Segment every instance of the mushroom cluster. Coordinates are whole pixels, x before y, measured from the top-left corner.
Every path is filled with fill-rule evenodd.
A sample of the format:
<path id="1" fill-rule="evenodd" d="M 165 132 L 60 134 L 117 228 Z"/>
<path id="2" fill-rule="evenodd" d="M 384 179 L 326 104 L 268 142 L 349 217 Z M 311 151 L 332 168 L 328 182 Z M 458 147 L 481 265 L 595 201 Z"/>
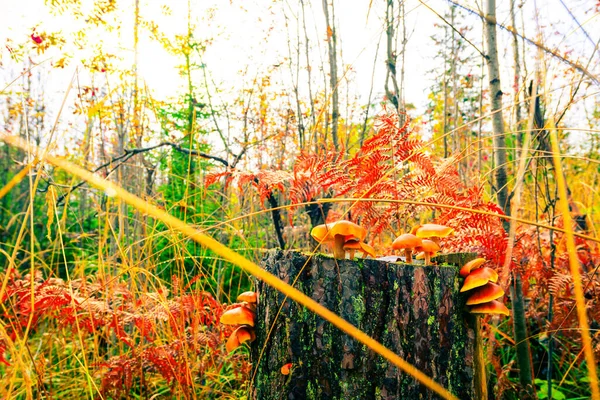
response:
<path id="1" fill-rule="evenodd" d="M 360 250 L 365 258 L 368 254 L 375 258 L 375 252 L 374 248 L 364 242 L 367 232 L 365 229 L 354 223 L 346 220 L 341 220 L 336 222 L 315 226 L 311 231 L 311 236 L 320 243 L 325 243 L 330 244 L 333 248 L 333 254 L 335 259 L 345 259 L 348 251 L 350 259 L 354 259 L 355 252 Z"/>
<path id="2" fill-rule="evenodd" d="M 237 301 L 241 303 L 238 307 L 230 309 L 223 313 L 220 319 L 220 323 L 227 325 L 239 325 L 237 329 L 230 335 L 226 344 L 226 351 L 231 352 L 242 344 L 247 341 L 251 342 L 255 340 L 256 337 L 254 329 L 255 321 L 256 317 L 255 313 L 257 300 L 257 293 L 249 291 L 241 294 L 237 297 Z"/>
<path id="3" fill-rule="evenodd" d="M 496 283 L 498 279 L 498 275 L 496 271 L 488 267 L 481 267 L 487 260 L 484 258 L 478 258 L 467 263 L 460 269 L 459 273 L 465 280 L 460 292 L 469 292 L 466 305 L 470 306 L 470 313 L 497 314 L 509 315 L 509 311 L 505 305 L 499 300 L 504 294 L 504 290 Z"/>
<path id="4" fill-rule="evenodd" d="M 412 263 L 412 256 L 414 252 L 420 252 L 425 261 L 425 265 L 430 265 L 430 259 L 441 249 L 439 243 L 440 238 L 447 237 L 453 233 L 455 229 L 437 224 L 426 224 L 422 225 L 417 225 L 411 229 L 411 232 L 403 234 L 396 238 L 392 244 L 392 248 L 396 250 L 403 250 L 407 263 Z M 420 258 L 419 254 L 416 258 Z"/>

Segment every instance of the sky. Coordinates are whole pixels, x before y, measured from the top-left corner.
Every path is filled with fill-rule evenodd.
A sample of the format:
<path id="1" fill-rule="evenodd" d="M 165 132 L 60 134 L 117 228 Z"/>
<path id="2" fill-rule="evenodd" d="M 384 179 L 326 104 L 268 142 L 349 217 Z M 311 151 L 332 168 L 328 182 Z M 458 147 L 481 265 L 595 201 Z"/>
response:
<path id="1" fill-rule="evenodd" d="M 273 74 L 289 90 L 290 73 L 286 65 L 288 53 L 288 39 L 294 41 L 297 28 L 295 24 L 300 12 L 297 1 L 235 0 L 190 0 L 196 34 L 201 39 L 211 39 L 202 60 L 219 92 L 214 95 L 223 103 L 230 102 L 239 91 L 252 85 L 253 78 L 271 69 L 276 65 L 283 65 Z M 348 93 L 365 104 L 370 90 L 376 50 L 379 44 L 379 54 L 375 66 L 374 101 L 383 98 L 383 83 L 385 76 L 385 39 L 383 29 L 383 1 L 348 0 L 336 2 L 336 24 L 341 42 L 341 58 L 346 68 L 345 76 L 349 79 Z M 542 41 L 548 46 L 584 65 L 590 60 L 589 70 L 598 71 L 600 55 L 594 52 L 600 25 L 598 16 L 590 2 L 570 0 L 567 9 L 563 0 L 534 1 L 526 0 L 517 3 L 524 22 L 516 28 L 523 29 L 527 36 Z M 407 38 L 405 64 L 406 101 L 415 105 L 421 114 L 426 111 L 430 89 L 435 83 L 434 67 L 440 64 L 431 36 L 442 32 L 443 23 L 431 9 L 441 15 L 446 13 L 448 2 L 440 0 L 407 0 L 405 4 Z M 82 27 L 84 23 L 74 24 L 72 19 L 51 14 L 42 0 L 0 0 L 2 4 L 0 16 L 0 45 L 11 39 L 17 43 L 27 43 L 33 28 L 50 31 L 62 31 L 65 35 Z M 139 46 L 138 69 L 141 79 L 158 99 L 168 99 L 180 95 L 185 83 L 176 67 L 181 61 L 166 52 L 159 43 L 151 39 L 142 31 Z M 73 61 L 62 70 L 48 67 L 60 57 L 59 51 L 52 51 L 33 58 L 36 63 L 43 61 L 37 75 L 44 88 L 45 97 L 57 112 L 69 82 L 78 70 L 78 83 L 93 79 L 78 68 L 78 61 Z M 134 59 L 132 28 L 134 0 L 118 0 L 120 13 L 115 17 L 121 21 L 120 31 L 107 33 L 99 29 L 90 34 L 92 45 L 102 43 L 107 52 L 118 53 L 122 58 L 122 67 L 133 65 Z M 168 38 L 186 33 L 188 1 L 139 0 L 143 19 L 155 21 Z M 312 7 L 307 7 L 307 27 L 312 45 L 311 62 L 314 68 L 326 67 L 326 33 L 321 1 L 313 0 Z M 510 94 L 512 63 L 511 34 L 499 30 L 499 54 L 502 65 L 504 92 Z M 4 87 L 21 73 L 24 65 L 12 63 L 4 46 L 0 52 L 3 64 L 0 68 L 0 86 Z M 473 27 L 464 33 L 475 45 L 481 47 L 482 38 L 481 23 L 478 17 L 462 11 L 459 23 Z M 506 25 L 511 25 L 505 0 L 498 3 L 498 21 Z M 563 65 L 548 62 L 549 77 L 558 76 Z M 567 88 L 560 90 L 560 79 L 549 80 L 557 96 L 564 95 Z M 77 49 L 78 57 L 84 58 L 91 53 L 91 48 Z M 467 0 L 458 3 L 474 9 L 479 7 L 475 1 Z M 300 92 L 307 97 L 307 82 L 300 78 Z M 89 9 L 92 0 L 80 0 Z M 530 61 L 528 73 L 532 74 L 535 67 Z"/>
<path id="2" fill-rule="evenodd" d="M 209 0 L 205 1 L 192 1 L 198 34 L 214 38 L 207 50 L 204 59 L 213 78 L 217 82 L 239 87 L 243 80 L 237 72 L 248 67 L 247 76 L 282 62 L 288 54 L 287 42 L 288 32 L 283 15 L 288 15 L 290 25 L 299 11 L 297 5 L 290 2 Z M 336 19 L 342 44 L 343 60 L 352 70 L 349 74 L 357 81 L 356 88 L 361 96 L 366 97 L 369 90 L 372 71 L 375 50 L 382 34 L 382 16 L 379 7 L 368 8 L 369 2 L 351 1 L 336 9 Z M 46 31 L 60 30 L 64 32 L 73 31 L 81 26 L 72 24 L 72 19 L 51 14 L 42 0 L 2 0 L 3 6 L 0 15 L 0 44 L 9 37 L 18 42 L 29 36 L 34 26 Z M 407 8 L 409 39 L 407 51 L 411 54 L 410 62 L 406 62 L 407 92 L 411 93 L 409 101 L 418 103 L 423 102 L 427 68 L 433 53 L 429 44 L 430 27 L 435 19 L 432 14 L 415 3 Z M 139 49 L 139 73 L 157 96 L 164 98 L 175 94 L 182 85 L 182 80 L 174 70 L 179 61 L 165 52 L 158 43 L 142 34 Z M 167 36 L 184 33 L 186 25 L 186 1 L 166 2 L 152 0 L 141 3 L 142 17 L 156 21 Z M 326 50 L 324 19 L 320 2 L 316 0 L 312 9 L 307 9 L 308 31 L 321 52 Z M 107 51 L 117 51 L 132 63 L 133 59 L 132 32 L 125 18 L 119 42 L 106 43 Z M 68 82 L 76 66 L 74 62 L 62 71 L 52 71 L 54 75 L 60 75 L 56 82 Z M 382 75 L 386 72 L 381 54 L 378 63 L 376 90 L 382 91 Z M 13 71 L 2 71 L 0 82 L 7 82 L 21 71 L 16 67 Z M 161 4 L 170 4 L 171 15 L 164 15 Z M 132 11 L 132 4 L 127 7 L 125 1 L 119 1 L 120 6 L 126 11 Z M 212 16 L 208 22 L 202 16 L 210 11 Z M 51 58 L 53 54 L 49 53 L 35 60 Z M 291 26 L 291 35 L 296 34 Z"/>

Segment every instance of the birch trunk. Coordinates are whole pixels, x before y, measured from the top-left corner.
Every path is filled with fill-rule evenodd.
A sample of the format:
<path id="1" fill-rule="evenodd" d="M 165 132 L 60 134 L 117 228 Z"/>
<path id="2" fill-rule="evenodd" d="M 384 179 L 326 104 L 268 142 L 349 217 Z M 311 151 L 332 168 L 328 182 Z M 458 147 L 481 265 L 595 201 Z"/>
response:
<path id="1" fill-rule="evenodd" d="M 502 111 L 502 94 L 498 58 L 496 34 L 495 0 L 487 0 L 487 13 L 485 23 L 485 32 L 487 47 L 487 56 L 488 74 L 491 103 L 492 120 L 494 140 L 494 152 L 496 168 L 495 175 L 495 190 L 497 194 L 498 203 L 506 215 L 510 215 L 510 206 L 508 201 L 506 144 L 503 118 Z M 505 228 L 508 232 L 508 223 L 505 221 Z"/>
<path id="2" fill-rule="evenodd" d="M 507 183 L 507 167 L 506 144 L 502 111 L 502 94 L 498 58 L 496 31 L 495 0 L 488 0 L 485 21 L 485 32 L 487 47 L 487 59 L 494 141 L 494 151 L 496 167 L 495 178 L 495 188 L 499 205 L 506 215 L 510 215 L 510 208 Z M 513 306 L 514 331 L 520 382 L 522 386 L 522 398 L 526 399 L 535 396 L 532 384 L 532 371 L 530 357 L 529 343 L 527 339 L 526 323 L 523 305 L 523 294 L 520 288 L 520 278 L 517 273 L 515 280 L 516 288 L 511 288 L 511 298 Z M 510 223 L 505 219 L 504 224 L 505 231 L 510 232 Z"/>
<path id="3" fill-rule="evenodd" d="M 330 18 L 328 0 L 323 0 L 323 6 L 327 28 L 327 39 L 329 59 L 330 69 L 330 85 L 332 92 L 331 102 L 332 106 L 331 122 L 332 126 L 332 139 L 334 147 L 338 150 L 338 131 L 339 109 L 339 103 L 337 69 L 337 36 L 335 26 L 335 15 L 333 1 L 331 7 L 331 16 Z"/>

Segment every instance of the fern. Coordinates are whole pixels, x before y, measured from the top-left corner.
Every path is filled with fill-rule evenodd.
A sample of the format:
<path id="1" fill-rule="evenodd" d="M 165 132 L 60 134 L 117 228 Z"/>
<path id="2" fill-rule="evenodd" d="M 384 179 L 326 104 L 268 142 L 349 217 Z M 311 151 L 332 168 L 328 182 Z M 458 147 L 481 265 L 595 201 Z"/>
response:
<path id="1" fill-rule="evenodd" d="M 209 381 L 215 377 L 214 368 L 221 369 L 224 362 L 234 363 L 239 371 L 249 371 L 248 361 L 241 356 L 226 357 L 224 340 L 233 329 L 218 322 L 225 308 L 210 293 L 199 291 L 186 292 L 186 288 L 181 288 L 179 280 L 173 280 L 175 296 L 163 288 L 153 293 L 142 293 L 136 298 L 125 284 L 114 281 L 104 282 L 100 280 L 73 280 L 70 285 L 61 279 L 53 278 L 43 279 L 41 273 L 36 273 L 32 283 L 28 274 L 22 277 L 15 274 L 9 280 L 3 300 L 7 310 L 0 318 L 11 340 L 24 334 L 23 330 L 31 319 L 30 330 L 34 331 L 48 322 L 97 338 L 107 344 L 110 333 L 126 346 L 123 354 L 110 357 L 106 351 L 107 360 L 97 360 L 93 365 L 101 376 L 100 392 L 102 396 L 118 398 L 127 394 L 136 385 L 142 386 L 142 380 L 157 376 L 186 393 L 201 380 Z M 10 357 L 6 358 L 6 342 L 0 340 L 0 362 L 10 367 Z"/>
<path id="2" fill-rule="evenodd" d="M 400 205 L 392 203 L 358 202 L 345 217 L 358 221 L 370 231 L 372 238 L 386 231 L 394 235 L 410 225 L 409 220 L 418 220 L 424 211 L 436 209 L 436 205 L 453 205 L 490 211 L 502 216 L 501 210 L 494 204 L 483 200 L 483 187 L 466 186 L 460 179 L 454 159 L 438 160 L 426 152 L 426 143 L 411 135 L 408 118 L 403 126 L 399 126 L 397 114 L 379 116 L 374 134 L 365 140 L 363 145 L 351 158 L 345 158 L 345 151 L 326 150 L 318 154 L 301 153 L 296 159 L 290 174 L 284 171 L 231 171 L 214 173 L 208 182 L 214 182 L 214 177 L 227 176 L 227 182 L 236 180 L 241 191 L 250 185 L 255 188 L 262 202 L 276 191 L 292 205 L 332 197 L 346 197 L 388 200 L 411 200 L 431 203 L 431 208 L 412 205 Z M 489 246 L 497 249 L 499 245 L 505 245 L 506 240 L 498 217 L 483 216 L 479 214 L 442 209 L 436 221 L 454 227 L 458 232 L 469 227 L 486 234 L 473 236 L 459 235 L 452 245 L 458 250 L 480 250 Z M 289 222 L 293 222 L 292 213 Z"/>

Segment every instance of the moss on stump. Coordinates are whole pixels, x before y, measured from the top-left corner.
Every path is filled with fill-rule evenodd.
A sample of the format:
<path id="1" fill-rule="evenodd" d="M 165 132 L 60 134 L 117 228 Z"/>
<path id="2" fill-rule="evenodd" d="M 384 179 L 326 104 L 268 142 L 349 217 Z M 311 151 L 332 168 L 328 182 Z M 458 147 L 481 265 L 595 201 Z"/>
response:
<path id="1" fill-rule="evenodd" d="M 474 386 L 473 333 L 466 324 L 464 310 L 465 298 L 459 294 L 460 281 L 457 266 L 421 266 L 391 263 L 371 259 L 337 260 L 321 255 L 310 256 L 299 252 L 275 250 L 266 255 L 262 263 L 264 268 L 295 287 L 362 330 L 431 377 L 460 399 L 474 399 Z M 257 310 L 257 339 L 252 346 L 253 365 L 256 370 L 252 384 L 252 398 L 261 400 L 278 399 L 429 399 L 438 397 L 411 377 L 329 323 L 262 282 L 258 282 L 259 303 Z M 291 375 L 283 375 L 280 370 L 285 363 L 293 363 Z"/>

